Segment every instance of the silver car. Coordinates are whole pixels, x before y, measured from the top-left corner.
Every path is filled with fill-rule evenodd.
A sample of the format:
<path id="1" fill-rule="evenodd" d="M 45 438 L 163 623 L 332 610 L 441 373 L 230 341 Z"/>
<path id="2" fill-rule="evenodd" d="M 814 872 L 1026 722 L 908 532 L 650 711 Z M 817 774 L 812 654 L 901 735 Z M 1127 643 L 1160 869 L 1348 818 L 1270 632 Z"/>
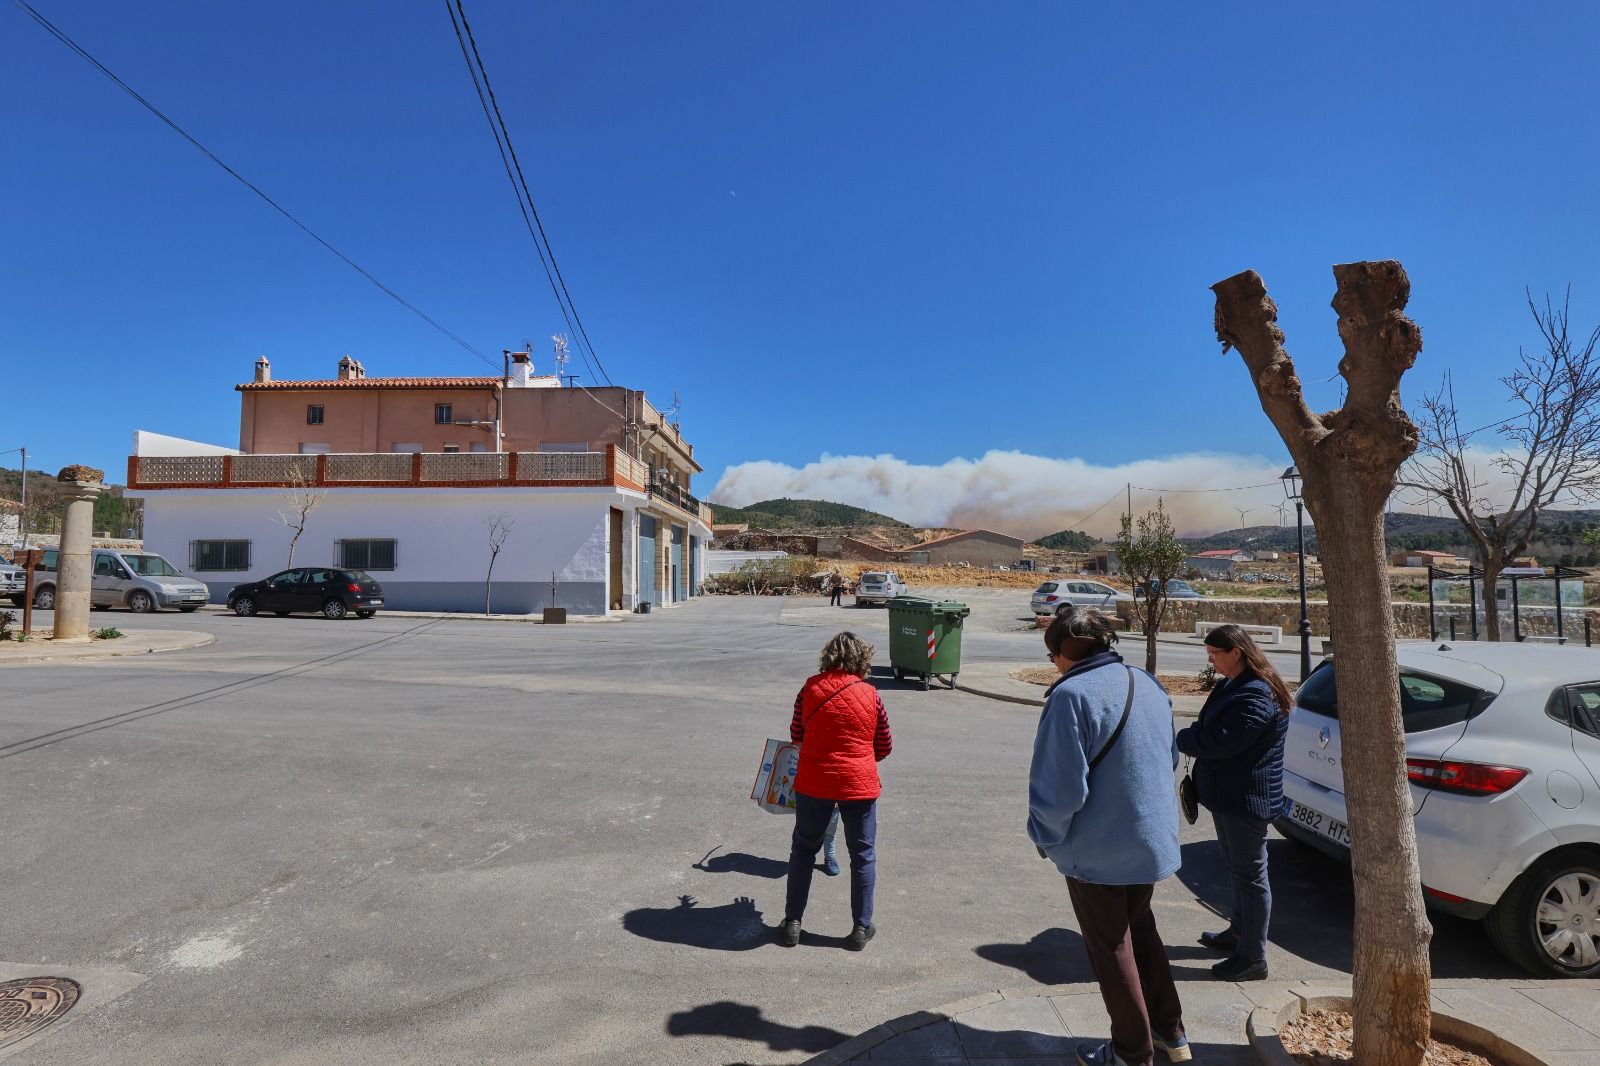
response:
<path id="1" fill-rule="evenodd" d="M 857 606 L 875 603 L 880 605 L 885 604 L 894 597 L 907 595 L 908 587 L 895 571 L 884 571 L 862 572 L 858 582 L 855 597 Z"/>
<path id="2" fill-rule="evenodd" d="M 153 553 L 97 548 L 93 550 L 91 606 L 97 609 L 124 606 L 137 613 L 145 613 L 173 606 L 186 613 L 197 610 L 209 600 L 209 586 L 184 574 L 163 557 Z M 55 608 L 58 552 L 53 549 L 46 551 L 35 577 L 34 606 L 48 611 Z"/>
<path id="3" fill-rule="evenodd" d="M 1042 583 L 1030 599 L 1034 615 L 1047 615 L 1055 613 L 1060 606 L 1067 603 L 1113 610 L 1116 602 L 1132 600 L 1132 596 L 1097 581 L 1054 579 Z"/>
<path id="4" fill-rule="evenodd" d="M 26 583 L 26 574 L 21 568 L 7 563 L 0 562 L 0 599 L 9 599 L 15 606 L 22 606 L 25 595 Z"/>

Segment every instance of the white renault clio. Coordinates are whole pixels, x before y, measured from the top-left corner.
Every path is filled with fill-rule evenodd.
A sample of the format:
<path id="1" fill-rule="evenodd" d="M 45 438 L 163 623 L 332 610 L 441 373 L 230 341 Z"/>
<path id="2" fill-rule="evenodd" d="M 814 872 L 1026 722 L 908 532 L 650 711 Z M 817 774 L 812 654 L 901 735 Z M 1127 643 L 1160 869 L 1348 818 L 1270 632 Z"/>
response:
<path id="1" fill-rule="evenodd" d="M 1424 894 L 1430 907 L 1483 921 L 1493 943 L 1512 961 L 1541 976 L 1592 977 L 1600 973 L 1600 650 L 1506 643 L 1428 643 L 1397 646 L 1407 759 Z M 1299 689 L 1286 740 L 1284 790 L 1290 808 L 1277 824 L 1283 834 L 1344 856 L 1349 846 L 1334 664 L 1322 664 Z"/>

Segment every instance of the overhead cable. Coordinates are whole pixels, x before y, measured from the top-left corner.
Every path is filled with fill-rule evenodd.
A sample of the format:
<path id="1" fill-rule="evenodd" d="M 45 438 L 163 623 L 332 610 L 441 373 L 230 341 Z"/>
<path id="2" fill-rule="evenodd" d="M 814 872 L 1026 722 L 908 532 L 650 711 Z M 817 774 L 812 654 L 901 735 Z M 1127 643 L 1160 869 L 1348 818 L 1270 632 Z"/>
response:
<path id="1" fill-rule="evenodd" d="M 475 89 L 494 137 L 521 212 L 556 300 L 575 340 L 580 340 L 579 350 L 590 370 L 609 385 L 613 384 L 593 347 L 561 272 L 539 215 L 494 92 L 461 0 L 444 0 Z"/>
<path id="2" fill-rule="evenodd" d="M 497 370 L 501 367 L 490 357 L 431 317 L 418 306 L 406 299 L 312 229 L 305 223 L 219 157 L 42 15 L 24 0 L 12 0 L 16 6 L 59 41 L 94 67 L 219 167 L 344 263 L 356 271 L 384 293 L 464 349 Z"/>

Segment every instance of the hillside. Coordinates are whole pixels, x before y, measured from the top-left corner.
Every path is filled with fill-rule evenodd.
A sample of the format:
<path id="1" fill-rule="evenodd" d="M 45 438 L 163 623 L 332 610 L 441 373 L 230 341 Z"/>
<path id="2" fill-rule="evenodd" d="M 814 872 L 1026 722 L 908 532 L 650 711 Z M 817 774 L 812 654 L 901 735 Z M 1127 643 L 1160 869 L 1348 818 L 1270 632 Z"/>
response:
<path id="1" fill-rule="evenodd" d="M 1100 543 L 1100 539 L 1084 532 L 1069 530 L 1063 530 L 1040 538 L 1031 542 L 1034 546 L 1054 550 L 1081 552 L 1091 552 Z"/>
<path id="2" fill-rule="evenodd" d="M 139 501 L 124 499 L 122 485 L 108 485 L 105 492 L 95 502 L 93 525 L 95 531 L 122 537 L 131 529 L 138 535 L 142 532 L 142 509 Z M 55 482 L 54 474 L 31 469 L 27 472 L 30 496 L 28 527 L 31 532 L 52 533 L 58 531 L 60 520 L 59 512 L 51 497 L 51 488 Z M 21 470 L 0 468 L 0 498 L 21 502 Z"/>
<path id="3" fill-rule="evenodd" d="M 733 524 L 744 523 L 776 531 L 840 528 L 881 527 L 910 531 L 913 527 L 885 515 L 849 505 L 822 501 L 783 498 L 759 502 L 744 508 L 734 508 L 712 503 L 714 521 L 718 524 Z"/>

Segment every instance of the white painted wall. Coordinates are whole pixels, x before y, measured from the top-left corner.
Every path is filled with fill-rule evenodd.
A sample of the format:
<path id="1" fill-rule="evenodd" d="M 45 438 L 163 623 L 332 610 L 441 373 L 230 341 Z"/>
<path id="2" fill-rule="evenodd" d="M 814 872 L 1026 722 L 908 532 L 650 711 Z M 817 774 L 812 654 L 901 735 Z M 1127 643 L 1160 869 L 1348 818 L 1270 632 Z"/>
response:
<path id="1" fill-rule="evenodd" d="M 182 456 L 235 455 L 242 454 L 236 449 L 140 430 L 133 433 L 133 454 L 137 456 Z"/>
<path id="2" fill-rule="evenodd" d="M 598 606 L 610 602 L 606 557 L 609 507 L 632 507 L 621 494 L 609 489 L 540 490 L 331 488 L 312 515 L 296 548 L 294 566 L 335 565 L 337 540 L 388 537 L 396 541 L 396 569 L 372 573 L 385 587 L 391 607 L 406 608 L 404 590 L 409 589 L 431 609 L 441 596 L 452 602 L 436 609 L 482 610 L 483 584 L 489 558 L 486 517 L 503 511 L 516 522 L 494 566 L 495 595 L 508 610 L 520 604 L 531 611 L 547 600 L 551 574 L 570 594 L 557 593 L 557 604 L 579 611 L 588 599 Z M 188 570 L 191 540 L 249 539 L 251 568 L 243 572 L 194 572 L 212 587 L 214 601 L 221 601 L 233 585 L 258 580 L 286 567 L 290 531 L 276 519 L 285 504 L 279 489 L 232 489 L 224 490 L 169 490 L 129 493 L 145 500 L 145 545 Z"/>

